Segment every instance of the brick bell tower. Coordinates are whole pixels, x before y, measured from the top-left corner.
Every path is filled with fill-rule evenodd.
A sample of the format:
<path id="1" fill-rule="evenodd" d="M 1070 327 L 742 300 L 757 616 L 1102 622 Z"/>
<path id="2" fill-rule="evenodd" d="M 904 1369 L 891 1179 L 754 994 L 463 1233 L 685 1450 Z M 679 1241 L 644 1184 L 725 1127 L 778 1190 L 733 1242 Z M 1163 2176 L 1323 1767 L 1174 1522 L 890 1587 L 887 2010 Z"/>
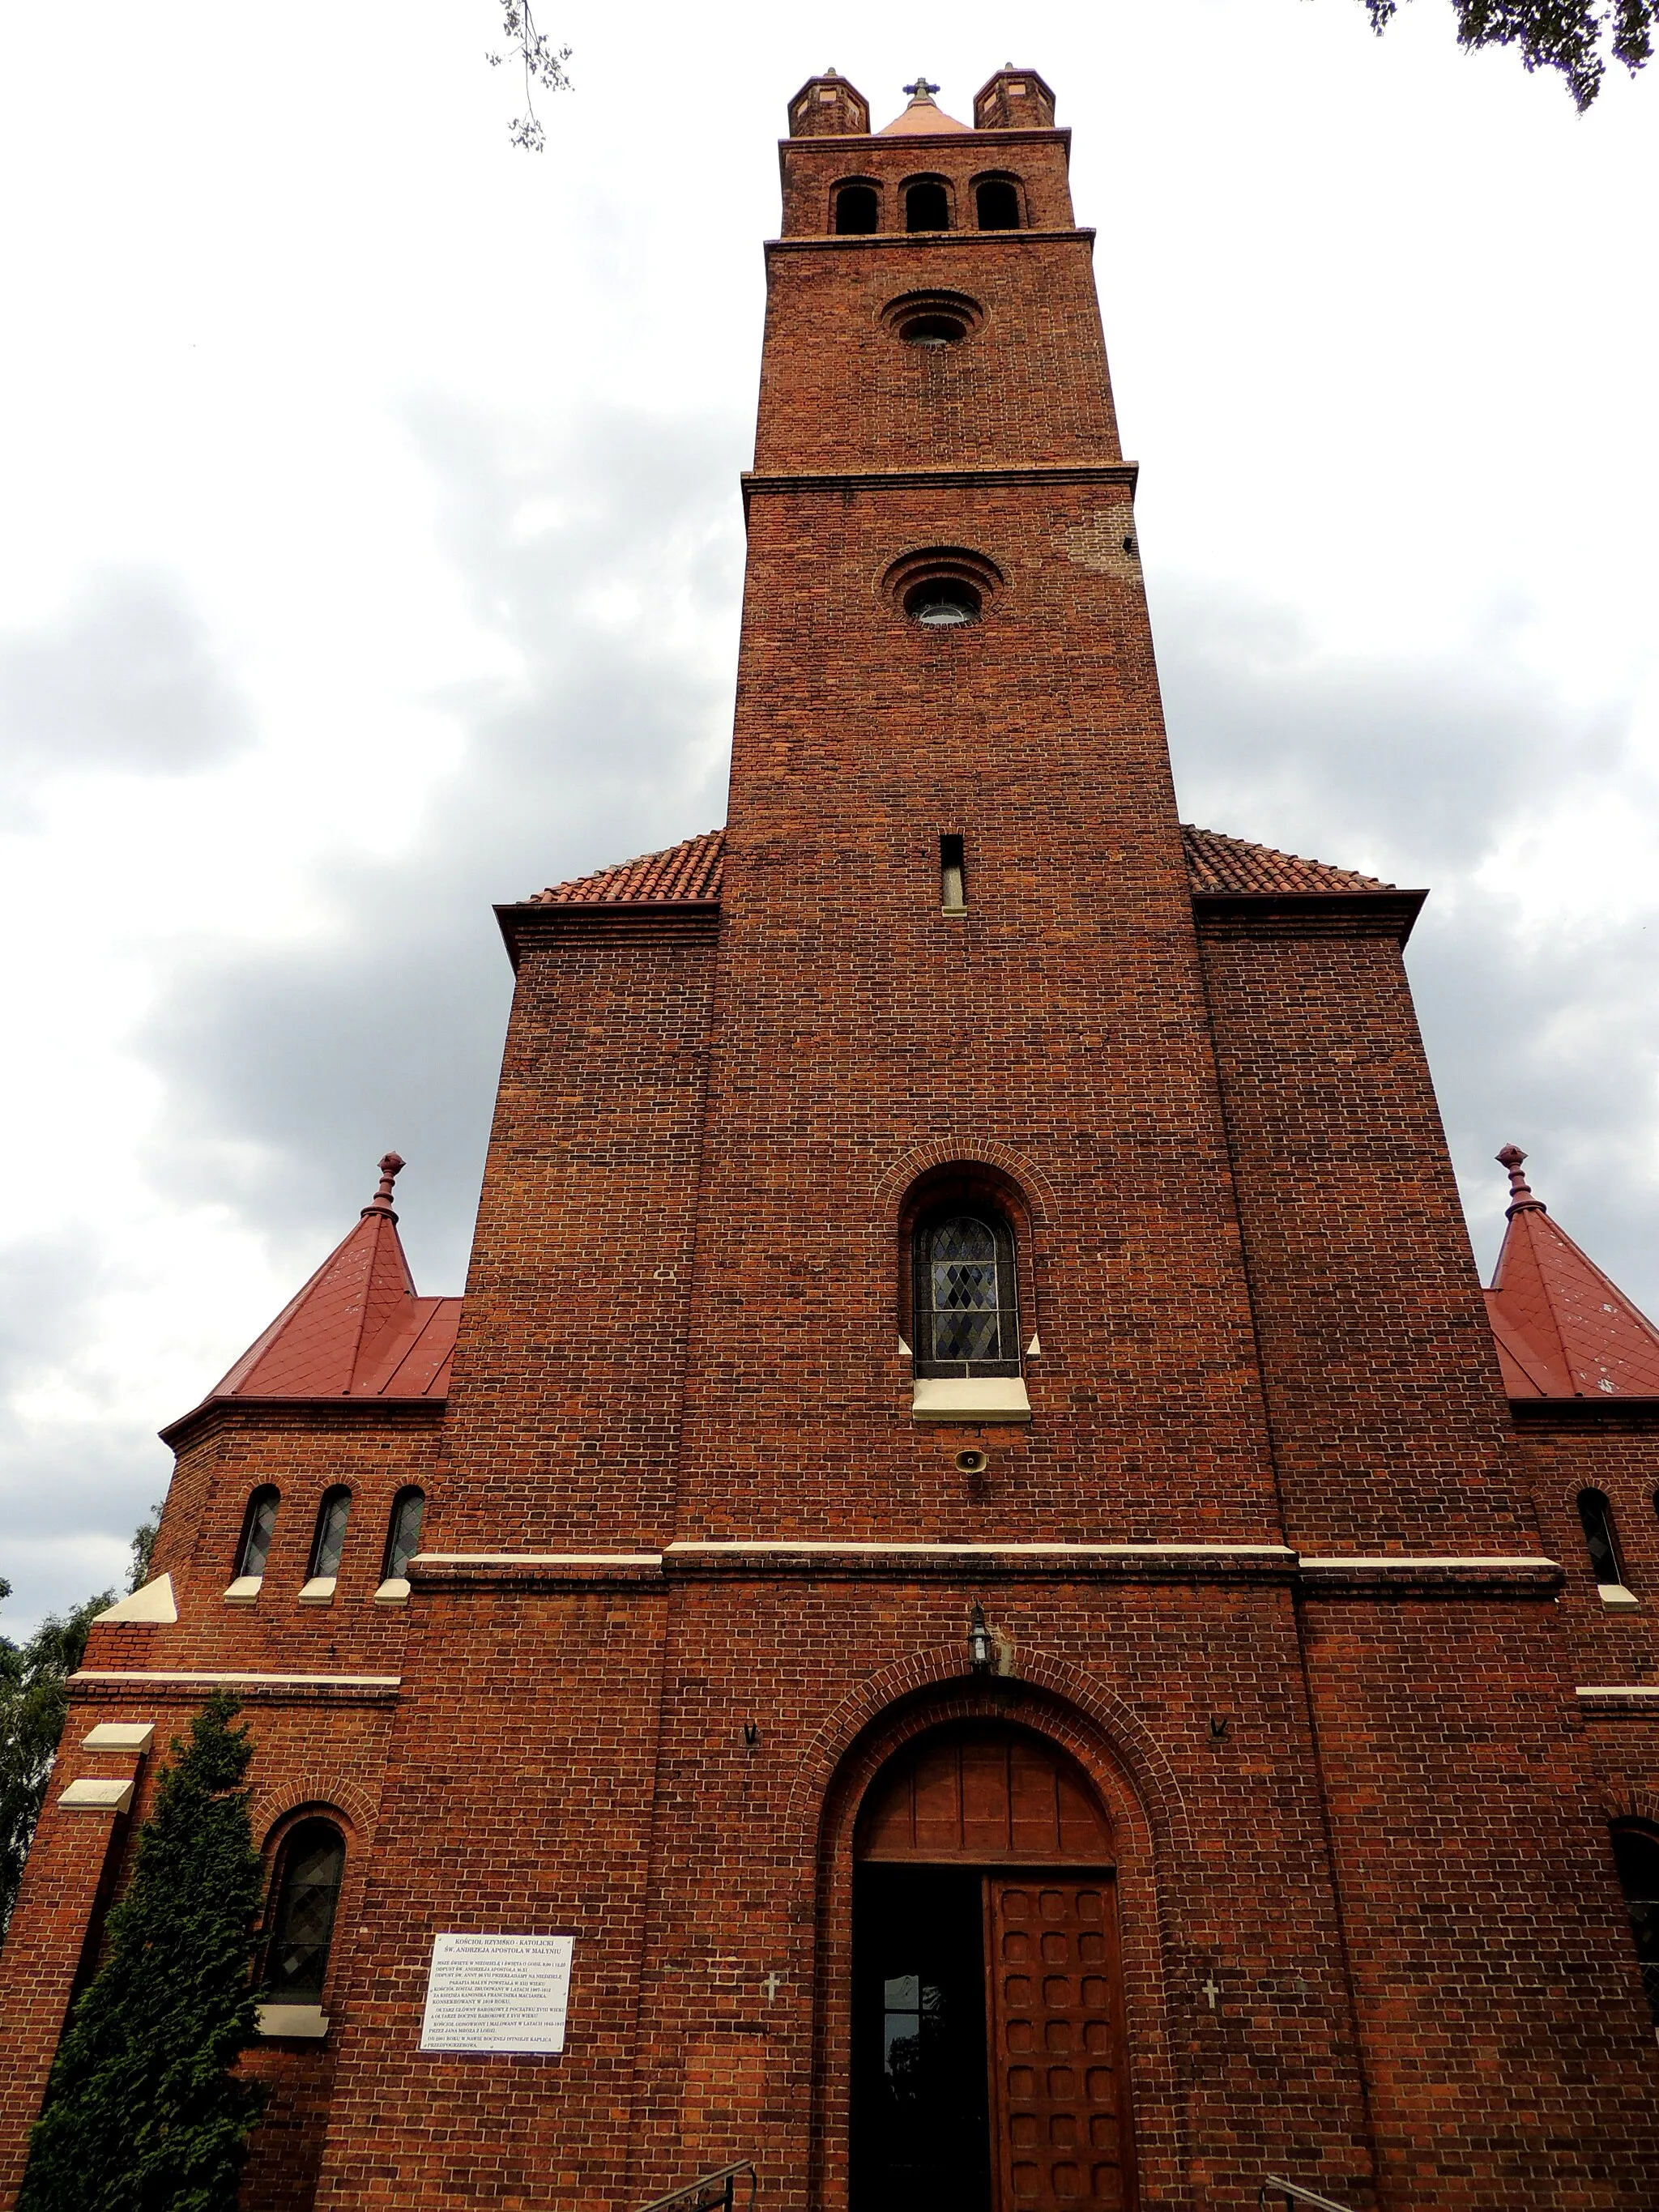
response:
<path id="1" fill-rule="evenodd" d="M 243 2195 L 249 2209 L 588 2205 L 629 2212 L 700 2175 L 752 2163 L 769 2212 L 1069 2212 L 1254 2205 L 1271 2174 L 1345 2208 L 1632 2207 L 1651 2195 L 1659 2070 L 1607 1822 L 1659 1797 L 1651 1742 L 1587 1748 L 1577 1672 L 1624 1667 L 1563 1604 L 1559 1507 L 1510 1400 L 1577 1388 L 1536 1353 L 1529 1216 L 1493 1351 L 1400 957 L 1423 895 L 1179 823 L 1097 304 L 1048 84 L 1010 66 L 955 121 L 923 78 L 885 129 L 833 70 L 790 101 L 781 238 L 772 241 L 727 827 L 499 910 L 518 980 L 465 1301 L 418 1299 L 396 1245 L 390 1175 L 360 1228 L 173 1438 L 181 1458 L 149 1588 L 94 1631 L 82 1696 L 137 1729 L 222 1677 L 247 1685 L 278 1936 L 302 1836 L 338 1907 L 254 2061 L 275 2091 Z M 120 1851 L 52 1807 L 42 1905 L 20 1911 L 34 2025 L 12 2106 L 33 2112 L 71 1974 Z M 429 2034 L 440 1943 L 571 1939 L 562 2048 L 472 1991 L 480 2047 Z M 1659 1337 L 1621 1306 L 1620 1467 L 1659 1475 L 1636 1412 Z M 386 1552 L 354 1567 L 348 1528 L 390 1513 Z"/>

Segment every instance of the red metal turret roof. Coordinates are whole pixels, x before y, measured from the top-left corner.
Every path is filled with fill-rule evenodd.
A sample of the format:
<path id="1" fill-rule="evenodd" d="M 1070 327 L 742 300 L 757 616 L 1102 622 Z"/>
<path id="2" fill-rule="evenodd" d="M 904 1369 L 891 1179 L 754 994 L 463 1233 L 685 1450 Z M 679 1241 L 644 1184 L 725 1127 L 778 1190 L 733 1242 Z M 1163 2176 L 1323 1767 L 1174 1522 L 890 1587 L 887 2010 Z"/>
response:
<path id="1" fill-rule="evenodd" d="M 1182 836 L 1191 887 L 1194 894 L 1226 895 L 1310 894 L 1389 890 L 1395 887 L 1370 877 L 1209 830 L 1182 824 Z M 662 851 L 623 862 L 534 893 L 528 903 L 579 903 L 719 899 L 723 873 L 724 830 L 714 830 Z"/>
<path id="2" fill-rule="evenodd" d="M 209 1395 L 209 1401 L 276 1398 L 441 1398 L 446 1395 L 462 1299 L 417 1296 L 403 1249 L 391 1203 L 392 1181 L 404 1162 L 390 1153 L 382 1160 L 380 1188 L 348 1236 Z"/>
<path id="3" fill-rule="evenodd" d="M 1497 1156 L 1510 1174 L 1509 1224 L 1486 1301 L 1507 1391 L 1516 1398 L 1659 1396 L 1659 1332 L 1558 1225 L 1531 1192 L 1521 1170 L 1526 1154 L 1509 1145 Z"/>

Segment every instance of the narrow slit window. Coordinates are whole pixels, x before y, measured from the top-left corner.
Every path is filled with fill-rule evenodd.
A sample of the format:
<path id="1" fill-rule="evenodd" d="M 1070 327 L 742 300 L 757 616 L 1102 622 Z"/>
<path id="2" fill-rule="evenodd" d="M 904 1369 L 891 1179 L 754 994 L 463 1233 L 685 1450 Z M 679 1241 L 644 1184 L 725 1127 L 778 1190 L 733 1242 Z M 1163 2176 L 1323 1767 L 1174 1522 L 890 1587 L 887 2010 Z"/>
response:
<path id="1" fill-rule="evenodd" d="M 312 1579 L 330 1579 L 337 1577 L 344 1542 L 352 1494 L 345 1488 L 336 1488 L 326 1493 L 319 1510 L 313 1541 L 309 1572 Z"/>
<path id="2" fill-rule="evenodd" d="M 275 1528 L 280 1494 L 273 1486 L 258 1488 L 249 1498 L 237 1554 L 236 1577 L 258 1580 L 263 1575 Z"/>
<path id="3" fill-rule="evenodd" d="M 1622 1588 L 1624 1582 L 1622 1563 L 1617 1542 L 1609 1499 L 1598 1490 L 1586 1489 L 1578 1495 L 1577 1506 L 1590 1565 L 1597 1584 L 1603 1588 Z"/>
<path id="4" fill-rule="evenodd" d="M 961 914 L 966 911 L 963 837 L 959 835 L 943 835 L 939 840 L 941 908 L 945 914 Z"/>
<path id="5" fill-rule="evenodd" d="M 400 1491 L 393 1503 L 383 1565 L 383 1581 L 402 1581 L 405 1579 L 409 1563 L 418 1549 L 425 1499 L 422 1489 L 411 1486 Z"/>

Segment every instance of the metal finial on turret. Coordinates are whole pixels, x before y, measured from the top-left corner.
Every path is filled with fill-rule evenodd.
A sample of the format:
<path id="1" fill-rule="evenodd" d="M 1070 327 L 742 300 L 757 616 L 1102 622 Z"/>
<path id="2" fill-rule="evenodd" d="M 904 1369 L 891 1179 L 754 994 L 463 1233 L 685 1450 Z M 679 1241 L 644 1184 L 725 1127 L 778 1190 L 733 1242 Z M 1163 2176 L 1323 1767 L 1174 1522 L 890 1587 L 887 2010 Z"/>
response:
<path id="1" fill-rule="evenodd" d="M 386 1214 L 395 1223 L 398 1218 L 392 1207 L 393 1185 L 397 1176 L 405 1165 L 404 1159 L 394 1152 L 389 1152 L 380 1159 L 380 1182 L 375 1196 L 362 1211 L 362 1218 L 374 1213 Z"/>
<path id="2" fill-rule="evenodd" d="M 1534 1197 L 1522 1170 L 1528 1154 L 1512 1144 L 1506 1144 L 1495 1157 L 1509 1173 L 1510 1186 L 1510 1201 L 1505 1218 L 1510 1218 L 1519 1210 L 1546 1211 L 1544 1204 Z"/>

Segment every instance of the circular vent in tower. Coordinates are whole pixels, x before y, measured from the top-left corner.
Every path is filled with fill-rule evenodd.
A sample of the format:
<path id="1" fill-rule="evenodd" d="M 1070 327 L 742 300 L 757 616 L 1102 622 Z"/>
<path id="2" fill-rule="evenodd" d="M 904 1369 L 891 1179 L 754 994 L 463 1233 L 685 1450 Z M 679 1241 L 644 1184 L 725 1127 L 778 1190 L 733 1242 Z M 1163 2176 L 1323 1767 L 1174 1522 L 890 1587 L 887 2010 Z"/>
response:
<path id="1" fill-rule="evenodd" d="M 1000 571 L 982 555 L 963 548 L 934 548 L 908 554 L 892 565 L 884 580 L 885 592 L 900 611 L 918 625 L 927 629 L 955 629 L 979 621 L 1003 586 Z"/>
<path id="2" fill-rule="evenodd" d="M 966 295 L 944 291 L 909 293 L 890 303 L 881 313 L 884 326 L 903 343 L 926 349 L 945 348 L 958 344 L 969 337 L 982 319 L 983 312 L 979 304 Z"/>

